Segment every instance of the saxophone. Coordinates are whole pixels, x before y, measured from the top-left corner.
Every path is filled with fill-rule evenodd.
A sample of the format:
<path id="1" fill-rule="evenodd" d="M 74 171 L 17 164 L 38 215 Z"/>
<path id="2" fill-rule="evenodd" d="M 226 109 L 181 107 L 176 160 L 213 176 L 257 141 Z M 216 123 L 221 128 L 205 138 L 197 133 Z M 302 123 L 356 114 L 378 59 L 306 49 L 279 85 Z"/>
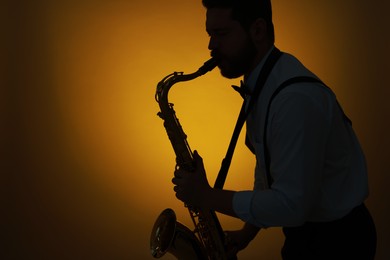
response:
<path id="1" fill-rule="evenodd" d="M 193 231 L 176 220 L 175 212 L 169 208 L 165 209 L 158 217 L 152 229 L 150 241 L 150 248 L 152 256 L 156 258 L 162 257 L 167 251 L 179 259 L 208 259 L 218 260 L 227 258 L 224 243 L 224 234 L 222 228 L 214 211 L 200 208 L 194 208 L 189 205 L 185 205 L 188 209 L 195 228 Z M 173 108 L 173 104 L 168 102 L 168 92 L 173 85 L 179 82 L 192 80 L 214 69 L 217 65 L 217 61 L 213 58 L 207 61 L 195 72 L 191 74 L 183 74 L 183 72 L 175 72 L 167 76 L 160 81 L 157 86 L 155 98 L 159 105 L 160 109 L 158 116 L 163 119 L 165 128 L 176 155 L 176 166 L 190 171 L 194 171 L 194 163 L 193 154 L 187 141 L 187 137 L 181 126 Z"/>

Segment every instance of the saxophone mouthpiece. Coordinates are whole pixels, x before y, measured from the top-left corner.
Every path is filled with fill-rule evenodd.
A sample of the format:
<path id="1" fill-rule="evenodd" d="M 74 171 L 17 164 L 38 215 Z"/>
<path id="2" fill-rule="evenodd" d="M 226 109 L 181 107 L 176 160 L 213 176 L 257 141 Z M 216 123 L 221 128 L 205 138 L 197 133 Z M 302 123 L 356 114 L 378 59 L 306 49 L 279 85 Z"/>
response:
<path id="1" fill-rule="evenodd" d="M 218 62 L 216 58 L 213 57 L 211 58 L 207 61 L 199 68 L 199 73 L 200 71 L 203 75 L 204 74 L 214 69 L 218 64 Z"/>

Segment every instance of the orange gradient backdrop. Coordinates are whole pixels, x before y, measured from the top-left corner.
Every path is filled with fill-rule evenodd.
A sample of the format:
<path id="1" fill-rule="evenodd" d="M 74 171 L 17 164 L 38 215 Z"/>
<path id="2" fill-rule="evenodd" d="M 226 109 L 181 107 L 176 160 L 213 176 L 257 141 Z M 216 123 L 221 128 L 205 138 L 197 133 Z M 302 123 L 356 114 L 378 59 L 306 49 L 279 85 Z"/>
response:
<path id="1" fill-rule="evenodd" d="M 157 116 L 158 106 L 154 99 L 155 85 L 165 76 L 174 71 L 193 72 L 209 58 L 208 37 L 204 29 L 205 12 L 199 0 L 151 0 L 42 1 L 10 3 L 5 8 L 5 79 L 2 111 L 6 169 L 2 183 L 4 194 L 4 231 L 5 250 L 0 250 L 1 259 L 149 259 L 149 235 L 155 219 L 164 208 L 172 207 L 181 221 L 192 228 L 189 216 L 181 203 L 175 199 L 171 182 L 175 157 L 161 121 Z M 273 2 L 276 44 L 280 49 L 294 54 L 333 88 L 353 122 L 366 153 L 370 170 L 371 196 L 367 203 L 377 221 L 379 242 L 377 259 L 385 259 L 390 256 L 385 248 L 389 238 L 387 190 L 389 168 L 387 164 L 389 143 L 387 122 L 389 115 L 387 75 L 390 67 L 384 61 L 389 58 L 388 21 L 385 3 L 372 5 L 366 1 L 294 1 L 281 0 Z M 210 183 L 214 181 L 229 141 L 241 103 L 240 98 L 229 86 L 240 81 L 223 79 L 217 69 L 191 82 L 177 84 L 171 89 L 170 97 L 192 148 L 197 149 L 204 159 Z M 252 188 L 254 160 L 240 139 L 226 185 L 230 189 L 239 190 Z M 240 259 L 280 259 L 279 252 L 283 241 L 280 229 L 267 229 L 240 255 Z M 222 225 L 227 229 L 240 228 L 241 221 L 221 216 Z"/>

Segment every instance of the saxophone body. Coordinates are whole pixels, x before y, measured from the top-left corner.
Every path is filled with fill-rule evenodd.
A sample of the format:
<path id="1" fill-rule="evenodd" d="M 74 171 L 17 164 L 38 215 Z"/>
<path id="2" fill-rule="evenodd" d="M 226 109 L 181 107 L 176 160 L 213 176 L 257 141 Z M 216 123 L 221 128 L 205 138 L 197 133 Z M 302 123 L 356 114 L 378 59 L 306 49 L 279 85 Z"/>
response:
<path id="1" fill-rule="evenodd" d="M 167 251 L 179 259 L 226 259 L 226 253 L 224 245 L 224 234 L 215 212 L 211 210 L 191 207 L 191 205 L 185 205 L 188 209 L 191 218 L 195 227 L 193 231 L 176 220 L 176 216 L 173 210 L 168 208 L 163 211 L 157 219 L 152 230 L 150 240 L 150 248 L 152 256 L 156 258 L 162 257 Z M 165 128 L 175 153 L 176 157 L 176 167 L 183 168 L 190 172 L 194 171 L 194 163 L 193 154 L 187 141 L 187 137 L 182 128 L 173 108 L 173 104 L 168 102 L 168 92 L 173 85 L 179 82 L 192 80 L 214 69 L 217 65 L 216 60 L 212 58 L 206 62 L 195 72 L 191 74 L 184 74 L 181 72 L 175 72 L 165 77 L 158 83 L 155 96 L 160 108 L 159 116 L 163 119 Z"/>

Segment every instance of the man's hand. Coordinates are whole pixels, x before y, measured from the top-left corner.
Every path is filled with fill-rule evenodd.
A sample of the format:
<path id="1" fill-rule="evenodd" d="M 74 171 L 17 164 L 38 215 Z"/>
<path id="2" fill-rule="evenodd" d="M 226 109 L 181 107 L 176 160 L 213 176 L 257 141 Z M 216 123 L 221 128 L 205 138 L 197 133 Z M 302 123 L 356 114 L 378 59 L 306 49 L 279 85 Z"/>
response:
<path id="1" fill-rule="evenodd" d="M 204 167 L 203 160 L 197 152 L 198 151 L 194 151 L 194 156 L 195 172 L 189 172 L 179 168 L 175 170 L 174 177 L 171 182 L 175 185 L 174 190 L 178 199 L 189 205 L 197 207 L 203 207 L 204 203 L 212 189 L 209 184 L 207 180 L 206 173 Z"/>
<path id="2" fill-rule="evenodd" d="M 227 250 L 227 254 L 229 260 L 231 258 L 233 259 L 239 251 L 240 251 L 246 248 L 250 242 L 254 239 L 258 232 L 259 232 L 260 228 L 247 223 L 246 223 L 242 229 L 237 231 L 226 231 L 225 233 L 226 237 L 225 238 L 225 242 Z"/>

